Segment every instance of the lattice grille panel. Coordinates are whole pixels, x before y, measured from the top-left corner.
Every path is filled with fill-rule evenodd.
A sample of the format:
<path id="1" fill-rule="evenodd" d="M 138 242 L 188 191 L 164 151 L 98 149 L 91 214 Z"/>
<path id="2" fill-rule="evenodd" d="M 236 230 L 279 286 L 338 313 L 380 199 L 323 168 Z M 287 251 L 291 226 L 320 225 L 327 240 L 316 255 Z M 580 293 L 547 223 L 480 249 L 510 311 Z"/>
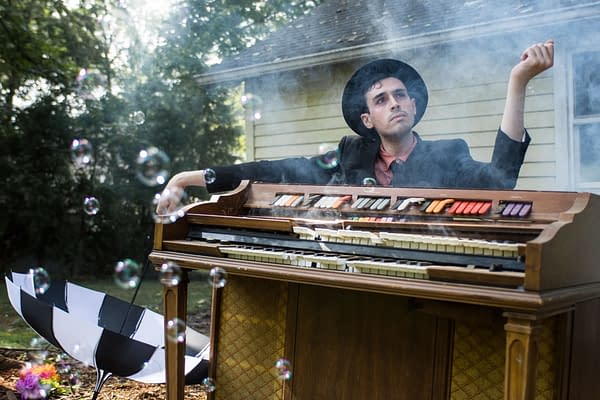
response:
<path id="1" fill-rule="evenodd" d="M 502 322 L 492 326 L 484 326 L 456 321 L 455 329 L 451 390 L 451 400 L 503 400 L 506 336 Z M 555 365 L 555 347 L 556 326 L 554 318 L 545 321 L 540 340 L 535 400 L 550 400 L 554 399 Z"/>
<path id="2" fill-rule="evenodd" d="M 239 277 L 231 277 L 223 289 L 218 338 L 217 370 L 215 381 L 217 386 L 214 397 L 218 400 L 252 400 L 282 400 L 282 383 L 273 372 L 275 361 L 283 356 L 284 348 L 287 296 L 287 283 Z"/>

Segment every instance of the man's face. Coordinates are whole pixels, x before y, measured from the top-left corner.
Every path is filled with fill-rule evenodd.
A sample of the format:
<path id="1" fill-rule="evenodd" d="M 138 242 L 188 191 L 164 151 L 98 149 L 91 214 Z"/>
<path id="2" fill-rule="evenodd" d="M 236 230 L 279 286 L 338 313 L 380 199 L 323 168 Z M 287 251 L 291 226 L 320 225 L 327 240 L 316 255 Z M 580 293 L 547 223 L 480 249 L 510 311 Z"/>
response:
<path id="1" fill-rule="evenodd" d="M 396 78 L 390 77 L 376 82 L 365 94 L 366 102 L 369 112 L 361 114 L 361 118 L 365 126 L 370 129 L 374 128 L 381 137 L 396 138 L 400 138 L 411 132 L 414 124 L 416 111 L 416 104 L 414 98 L 409 97 L 406 87 L 402 81 Z"/>

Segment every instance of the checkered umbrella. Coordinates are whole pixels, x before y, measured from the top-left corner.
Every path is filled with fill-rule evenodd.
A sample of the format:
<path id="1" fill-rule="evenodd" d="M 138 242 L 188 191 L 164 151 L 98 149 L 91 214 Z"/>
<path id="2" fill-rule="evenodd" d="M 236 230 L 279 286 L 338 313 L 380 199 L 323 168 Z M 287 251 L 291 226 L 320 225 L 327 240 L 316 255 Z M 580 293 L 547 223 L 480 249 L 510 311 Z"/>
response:
<path id="1" fill-rule="evenodd" d="M 13 273 L 5 278 L 9 299 L 16 311 L 32 329 L 49 342 L 75 359 L 96 368 L 97 378 L 93 399 L 95 399 L 107 379 L 114 375 L 147 383 L 165 383 L 164 322 L 163 316 L 150 310 L 124 301 L 109 295 L 80 286 L 67 281 L 53 282 L 49 289 L 43 293 L 36 292 L 32 274 Z M 187 327 L 185 332 L 186 344 L 185 369 L 187 384 L 201 383 L 208 373 L 209 338 Z"/>

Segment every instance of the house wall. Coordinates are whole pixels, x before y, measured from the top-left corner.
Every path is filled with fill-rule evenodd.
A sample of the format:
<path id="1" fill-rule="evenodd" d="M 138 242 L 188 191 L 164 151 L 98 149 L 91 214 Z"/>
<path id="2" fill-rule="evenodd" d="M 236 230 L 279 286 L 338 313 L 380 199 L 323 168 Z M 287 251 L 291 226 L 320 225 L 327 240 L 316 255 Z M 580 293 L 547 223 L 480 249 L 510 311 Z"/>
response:
<path id="1" fill-rule="evenodd" d="M 308 156 L 318 154 L 322 144 L 334 146 L 343 135 L 353 134 L 342 119 L 340 103 L 341 92 L 347 76 L 352 73 L 352 66 L 333 65 L 324 67 L 309 69 L 294 73 L 289 72 L 276 75 L 271 75 L 246 82 L 246 92 L 261 97 L 261 119 L 251 118 L 255 110 L 246 109 L 247 156 L 249 160 L 273 159 L 292 156 Z"/>
<path id="2" fill-rule="evenodd" d="M 559 46 L 567 45 L 573 48 L 583 37 L 574 35 L 563 27 L 558 26 L 530 31 L 438 44 L 381 56 L 391 56 L 407 61 L 419 71 L 427 83 L 430 95 L 429 105 L 423 119 L 414 129 L 425 139 L 462 138 L 466 140 L 475 159 L 489 162 L 503 111 L 508 76 L 513 65 L 517 63 L 522 51 L 530 44 L 552 36 L 556 41 L 557 52 L 554 68 L 533 79 L 527 87 L 525 124 L 532 138 L 517 185 L 517 189 L 548 190 L 572 190 L 567 170 L 571 161 L 557 158 L 568 154 L 569 130 L 567 68 L 569 52 Z M 247 91 L 257 94 L 262 99 L 260 120 L 247 119 L 248 160 L 273 159 L 292 156 L 308 156 L 318 154 L 321 147 L 331 149 L 343 135 L 353 134 L 341 117 L 340 100 L 344 84 L 353 71 L 368 60 L 358 60 L 351 63 L 337 64 L 268 76 L 246 81 Z M 585 32 L 590 38 L 600 33 L 598 27 L 595 32 Z"/>

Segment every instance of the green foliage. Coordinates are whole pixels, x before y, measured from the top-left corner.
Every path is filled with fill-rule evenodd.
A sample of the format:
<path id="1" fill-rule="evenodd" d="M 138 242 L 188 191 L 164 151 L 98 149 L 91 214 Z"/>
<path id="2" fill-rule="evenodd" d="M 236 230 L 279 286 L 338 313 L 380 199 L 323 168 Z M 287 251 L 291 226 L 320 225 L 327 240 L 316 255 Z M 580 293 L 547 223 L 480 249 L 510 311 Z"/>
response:
<path id="1" fill-rule="evenodd" d="M 127 258 L 143 261 L 149 249 L 153 227 L 151 199 L 161 188 L 145 186 L 136 177 L 136 158 L 140 150 L 154 145 L 170 156 L 171 172 L 234 162 L 240 152 L 241 123 L 232 99 L 236 86 L 200 86 L 193 77 L 209 68 L 212 59 L 232 56 L 279 25 L 315 6 L 313 1 L 184 0 L 177 2 L 168 18 L 140 31 L 128 2 L 113 0 L 82 0 L 76 8 L 67 7 L 61 0 L 0 0 L 0 128 L 0 177 L 5 184 L 0 195 L 0 267 L 5 271 L 24 263 L 41 265 L 57 276 L 77 276 L 83 274 L 108 274 L 117 260 Z M 71 163 L 69 145 L 74 138 L 87 138 L 94 146 L 93 162 L 82 167 Z M 100 200 L 100 212 L 92 217 L 83 213 L 82 203 L 85 196 L 94 196 Z M 142 112 L 144 122 L 131 120 L 131 114 Z M 197 197 L 207 196 L 203 190 L 190 192 Z"/>
<path id="2" fill-rule="evenodd" d="M 22 95 L 35 88 L 36 82 L 42 81 L 47 82 L 55 94 L 63 93 L 72 83 L 81 65 L 96 64 L 101 60 L 101 44 L 95 37 L 95 33 L 98 5 L 91 1 L 87 10 L 79 9 L 71 10 L 66 8 L 61 1 L 24 0 L 18 1 L 0 0 L 0 30 L 2 39 L 0 43 L 0 81 L 3 111 L 1 123 L 8 123 L 15 112 L 13 101 L 16 95 Z"/>

